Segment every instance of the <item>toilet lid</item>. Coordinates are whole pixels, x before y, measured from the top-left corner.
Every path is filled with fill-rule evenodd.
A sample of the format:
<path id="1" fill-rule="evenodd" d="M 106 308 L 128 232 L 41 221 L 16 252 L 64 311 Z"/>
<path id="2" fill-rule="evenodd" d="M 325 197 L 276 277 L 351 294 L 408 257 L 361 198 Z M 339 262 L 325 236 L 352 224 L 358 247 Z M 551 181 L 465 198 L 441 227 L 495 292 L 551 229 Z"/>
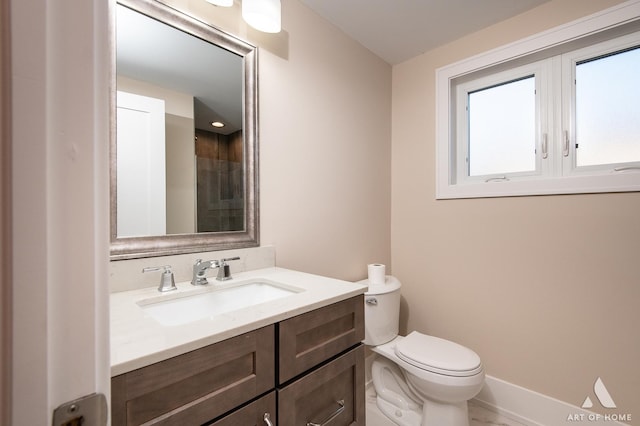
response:
<path id="1" fill-rule="evenodd" d="M 478 355 L 470 349 L 458 344 L 447 340 L 422 334 L 414 331 L 408 335 L 397 344 L 395 350 L 397 356 L 408 363 L 425 370 L 440 374 L 452 376 L 470 376 L 479 373 L 482 369 L 481 361 Z"/>

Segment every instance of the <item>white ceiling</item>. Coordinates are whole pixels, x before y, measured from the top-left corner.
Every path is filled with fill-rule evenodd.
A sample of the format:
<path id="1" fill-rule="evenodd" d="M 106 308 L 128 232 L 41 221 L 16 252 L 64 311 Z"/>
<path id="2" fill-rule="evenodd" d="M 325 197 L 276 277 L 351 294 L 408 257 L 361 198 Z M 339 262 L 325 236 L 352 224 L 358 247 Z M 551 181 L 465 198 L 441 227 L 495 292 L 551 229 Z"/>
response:
<path id="1" fill-rule="evenodd" d="M 339 28 L 352 38 L 392 65 L 398 64 L 429 50 L 452 41 L 533 8 L 550 0 L 299 0 Z"/>

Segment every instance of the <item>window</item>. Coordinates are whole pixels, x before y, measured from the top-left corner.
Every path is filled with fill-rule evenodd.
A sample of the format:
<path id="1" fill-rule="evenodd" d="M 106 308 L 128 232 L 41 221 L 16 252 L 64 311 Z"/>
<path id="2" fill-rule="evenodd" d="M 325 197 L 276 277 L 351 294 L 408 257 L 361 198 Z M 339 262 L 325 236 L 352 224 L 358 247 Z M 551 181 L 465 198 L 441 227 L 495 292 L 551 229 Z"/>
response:
<path id="1" fill-rule="evenodd" d="M 578 169 L 610 168 L 611 164 L 621 167 L 634 167 L 640 164 L 640 84 L 640 36 L 634 35 L 563 55 L 563 68 L 572 73 L 573 85 L 569 82 L 571 91 L 566 94 L 566 101 L 574 106 L 569 119 L 574 118 L 575 124 L 571 130 L 574 138 L 575 163 L 570 165 Z"/>
<path id="2" fill-rule="evenodd" d="M 640 190 L 640 62 L 640 1 L 635 1 L 563 27 L 438 70 L 437 85 L 437 198 L 457 198 Z M 593 32 L 594 21 L 606 29 Z M 637 18 L 629 22 L 629 15 Z"/>
<path id="3" fill-rule="evenodd" d="M 468 132 L 466 136 L 468 147 L 466 159 L 467 165 L 467 175 L 471 177 L 505 173 L 531 172 L 536 170 L 535 151 L 535 110 L 536 103 L 535 76 L 529 76 L 467 93 L 468 101 L 466 105 Z"/>

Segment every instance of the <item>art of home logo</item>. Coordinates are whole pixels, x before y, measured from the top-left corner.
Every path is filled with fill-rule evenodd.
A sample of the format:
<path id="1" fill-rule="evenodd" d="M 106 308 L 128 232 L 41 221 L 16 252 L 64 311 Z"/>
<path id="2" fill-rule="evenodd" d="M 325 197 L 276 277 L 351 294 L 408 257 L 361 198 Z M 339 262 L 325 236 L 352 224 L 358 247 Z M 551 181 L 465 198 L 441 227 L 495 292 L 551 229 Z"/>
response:
<path id="1" fill-rule="evenodd" d="M 631 413 L 614 413 L 601 414 L 593 413 L 570 413 L 567 418 L 567 422 L 582 422 L 586 421 L 595 422 L 606 422 L 610 421 L 615 422 L 631 422 L 632 418 Z M 598 377 L 594 384 L 594 393 L 597 400 L 602 407 L 609 409 L 613 409 L 617 408 L 615 403 L 600 377 Z M 594 403 L 588 394 L 581 407 L 587 409 L 594 407 Z"/>

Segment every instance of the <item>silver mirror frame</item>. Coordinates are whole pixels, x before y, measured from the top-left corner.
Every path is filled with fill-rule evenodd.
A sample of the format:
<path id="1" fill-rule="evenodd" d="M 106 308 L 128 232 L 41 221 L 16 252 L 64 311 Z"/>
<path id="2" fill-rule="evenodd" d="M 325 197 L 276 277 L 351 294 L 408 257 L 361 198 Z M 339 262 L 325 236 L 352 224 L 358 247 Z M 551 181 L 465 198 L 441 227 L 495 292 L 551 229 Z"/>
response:
<path id="1" fill-rule="evenodd" d="M 214 44 L 243 57 L 244 84 L 243 93 L 243 146 L 245 227 L 243 231 L 165 235 L 161 236 L 129 237 L 121 238 L 117 237 L 116 148 L 116 44 L 115 9 L 111 13 L 111 78 L 110 103 L 110 259 L 115 260 L 140 258 L 251 247 L 259 246 L 258 152 L 258 51 L 256 47 L 218 29 L 154 0 L 118 0 L 117 3 L 167 24 L 177 29 Z"/>

